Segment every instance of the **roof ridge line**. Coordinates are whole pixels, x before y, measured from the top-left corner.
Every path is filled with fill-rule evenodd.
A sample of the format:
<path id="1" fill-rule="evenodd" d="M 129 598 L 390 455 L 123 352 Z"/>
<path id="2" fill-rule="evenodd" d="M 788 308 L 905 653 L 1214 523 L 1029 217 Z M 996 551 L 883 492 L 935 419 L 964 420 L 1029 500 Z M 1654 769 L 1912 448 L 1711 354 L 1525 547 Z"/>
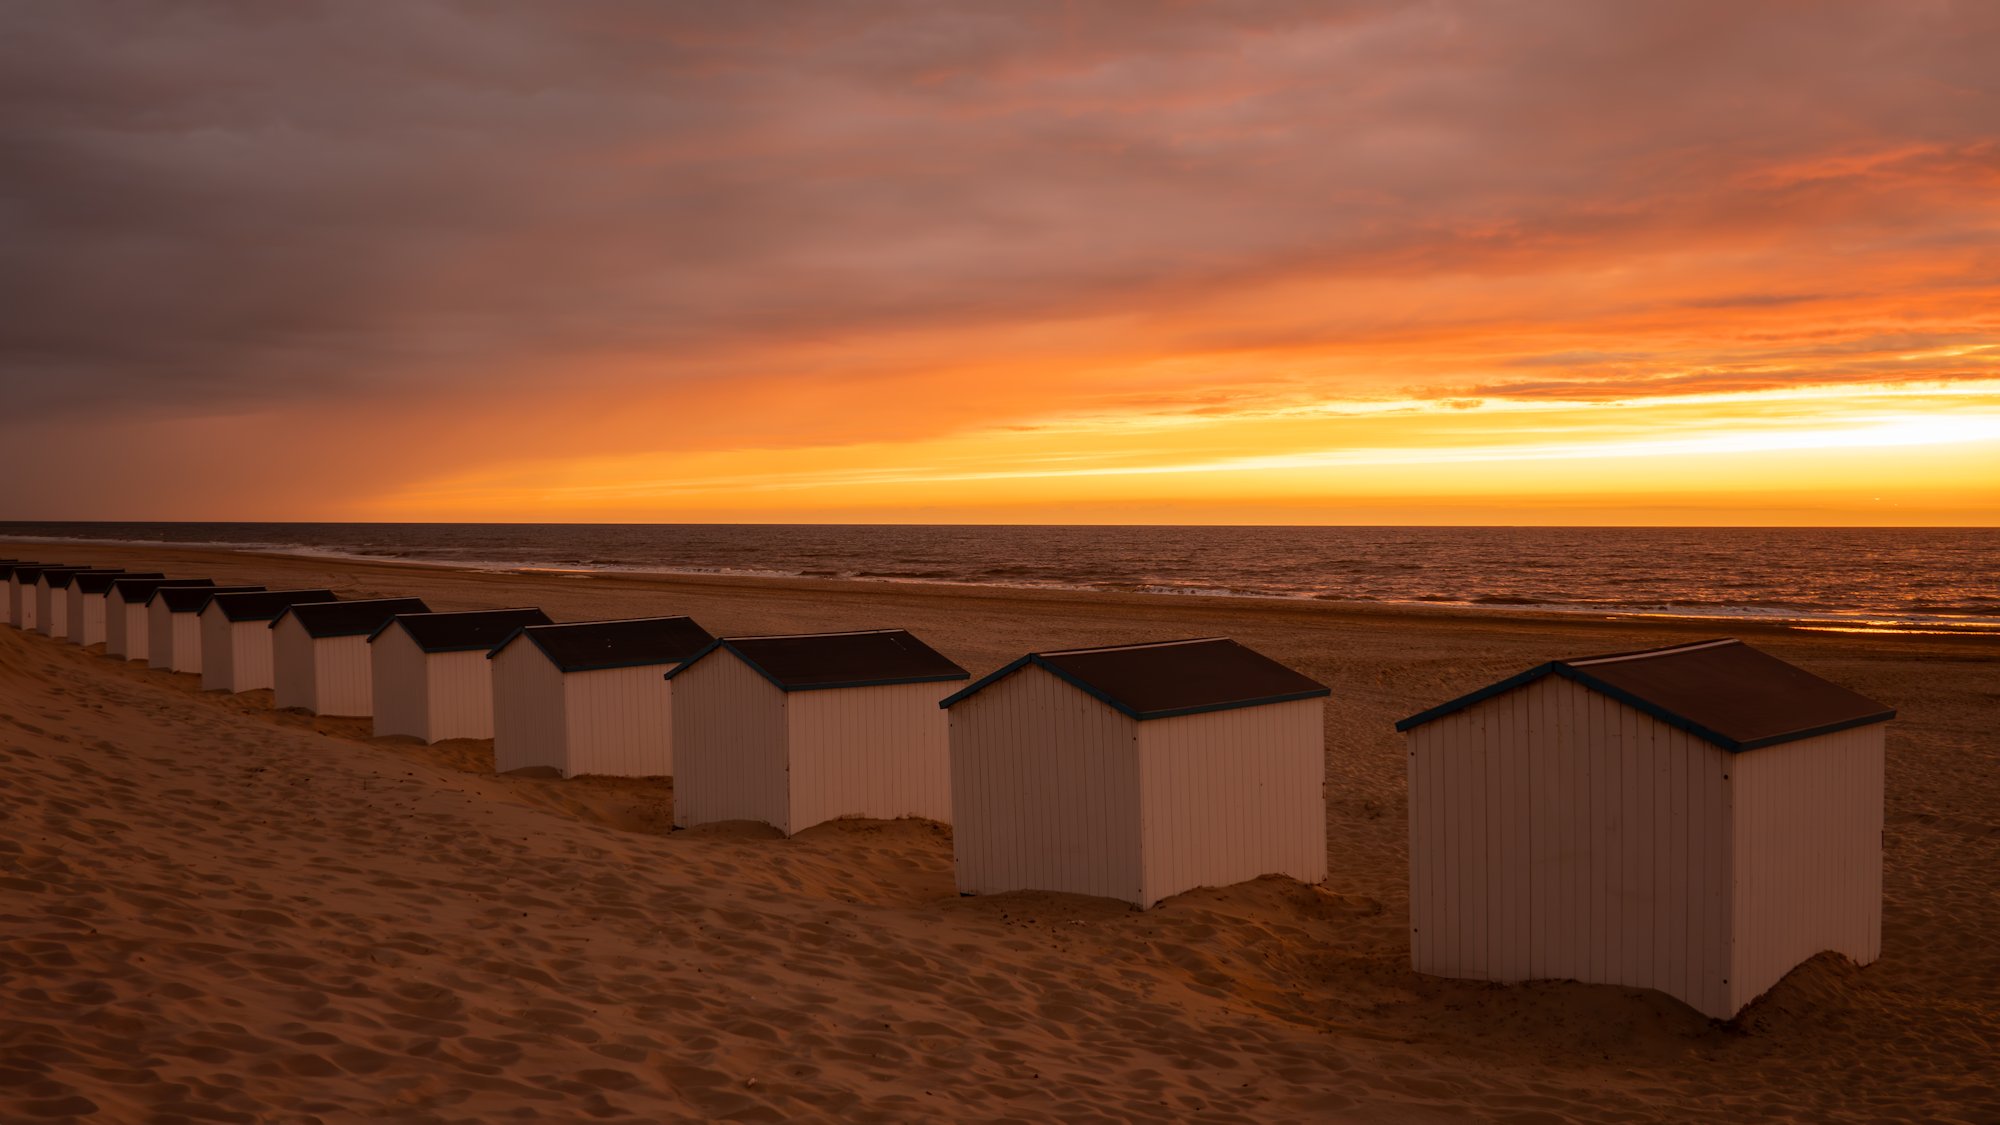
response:
<path id="1" fill-rule="evenodd" d="M 1150 648 L 1165 647 L 1229 640 L 1232 638 L 1220 636 L 1187 638 L 1165 641 L 1099 646 L 1062 650 L 1051 650 L 1029 654 L 1040 657 L 1061 656 L 1114 651 L 1131 651 Z"/>
<path id="2" fill-rule="evenodd" d="M 1554 662 L 1576 668 L 1647 659 L 1686 652 L 1698 651 L 1710 648 L 1742 643 L 1738 638 L 1725 638 L 1715 640 L 1696 642 L 1641 651 L 1558 661 Z"/>

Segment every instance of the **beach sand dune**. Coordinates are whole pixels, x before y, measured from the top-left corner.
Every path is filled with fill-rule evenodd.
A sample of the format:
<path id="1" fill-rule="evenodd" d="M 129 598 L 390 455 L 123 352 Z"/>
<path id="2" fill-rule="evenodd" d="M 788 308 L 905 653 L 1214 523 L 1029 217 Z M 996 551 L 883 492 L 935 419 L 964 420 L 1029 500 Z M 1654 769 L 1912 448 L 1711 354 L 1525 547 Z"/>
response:
<path id="1" fill-rule="evenodd" d="M 1731 1025 L 1714 1024 L 1658 993 L 1560 983 L 1496 986 L 1415 976 L 1405 946 L 1402 748 L 1388 726 L 1399 715 L 1544 658 L 1698 636 L 1686 627 L 1359 611 L 1315 605 L 724 580 L 568 580 L 155 552 L 189 573 L 422 596 L 441 609 L 542 603 L 557 620 L 684 610 L 718 633 L 899 624 L 979 673 L 1035 646 L 1230 633 L 1328 682 L 1331 878 L 1323 889 L 1273 879 L 1179 896 L 1143 914 L 1108 901 L 1057 895 L 955 896 L 948 829 L 923 822 L 834 822 L 787 840 L 748 824 L 672 833 L 670 781 L 490 775 L 490 745 L 367 738 L 367 722 L 270 711 L 269 693 L 201 694 L 197 679 L 120 665 L 47 639 L 0 629 L 0 1120 L 200 1121 L 795 1120 L 1666 1120 L 1751 1118 L 2000 1120 L 2000 780 L 1991 725 L 2000 707 L 2000 651 L 1988 643 L 1771 634 L 1756 642 L 1902 708 L 1891 736 L 1884 960 L 1863 971 L 1829 956 L 1806 966 Z"/>

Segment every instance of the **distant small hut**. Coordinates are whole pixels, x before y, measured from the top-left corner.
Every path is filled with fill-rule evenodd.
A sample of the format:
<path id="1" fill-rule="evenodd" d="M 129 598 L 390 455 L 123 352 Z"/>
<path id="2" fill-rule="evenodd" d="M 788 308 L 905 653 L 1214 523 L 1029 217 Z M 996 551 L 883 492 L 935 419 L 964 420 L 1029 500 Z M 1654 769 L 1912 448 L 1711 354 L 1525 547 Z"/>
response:
<path id="1" fill-rule="evenodd" d="M 0 574 L 4 574 L 6 582 L 6 607 L 8 624 L 25 631 L 35 629 L 36 587 L 42 569 L 50 564 L 22 561 L 0 567 Z"/>
<path id="2" fill-rule="evenodd" d="M 260 591 L 265 588 L 257 585 L 191 587 L 165 586 L 157 587 L 148 603 L 148 663 L 151 668 L 198 674 L 202 671 L 202 635 L 199 616 L 212 598 L 218 594 Z"/>
<path id="3" fill-rule="evenodd" d="M 520 627 L 551 623 L 539 608 L 397 615 L 369 636 L 375 736 L 412 736 L 430 744 L 448 739 L 480 739 L 493 737 L 492 672 L 486 654 Z"/>
<path id="4" fill-rule="evenodd" d="M 969 673 L 902 629 L 720 639 L 666 675 L 674 686 L 675 824 L 678 828 L 729 820 L 762 821 L 788 834 L 840 817 L 950 819 L 951 809 L 946 723 L 937 706 L 944 684 L 969 679 Z"/>
<path id="5" fill-rule="evenodd" d="M 1828 949 L 1868 965 L 1880 950 L 1885 725 L 1893 710 L 1731 638 L 1545 664 L 1399 722 L 1408 739 L 1412 964 L 1419 973 L 1485 980 L 1567 979 L 1661 990 L 1711 1017 L 1728 1019 L 1806 959 Z"/>
<path id="6" fill-rule="evenodd" d="M 213 580 L 205 578 L 168 579 L 121 577 L 114 580 L 106 597 L 105 626 L 106 655 L 125 660 L 146 660 L 149 654 L 149 616 L 147 605 L 156 590 L 164 586 L 195 587 L 213 587 Z"/>
<path id="7" fill-rule="evenodd" d="M 500 772 L 531 767 L 552 767 L 566 777 L 582 774 L 621 776 L 670 776 L 673 772 L 672 683 L 662 675 L 713 643 L 713 636 L 687 616 L 538 625 L 521 628 L 489 654 L 494 680 L 494 767 Z"/>
<path id="8" fill-rule="evenodd" d="M 1032 889 L 1110 897 L 1148 908 L 1169 896 L 1201 886 L 1222 886 L 1274 873 L 1317 884 L 1327 876 L 1323 704 L 1329 688 L 1231 639 L 1203 638 L 1027 654 L 942 702 L 949 712 L 956 869 L 960 893 L 980 894 Z"/>
<path id="9" fill-rule="evenodd" d="M 71 593 L 67 601 L 68 610 L 67 639 L 72 643 L 85 647 L 106 642 L 108 598 L 114 581 L 128 577 L 154 579 L 165 578 L 160 572 L 131 573 L 112 570 L 82 572 L 72 580 Z"/>
<path id="10" fill-rule="evenodd" d="M 430 607 L 417 597 L 292 604 L 270 623 L 275 701 L 278 708 L 299 708 L 325 716 L 367 717 L 373 714 L 372 670 L 368 637 L 398 614 L 426 614 Z"/>
<path id="11" fill-rule="evenodd" d="M 67 639 L 69 635 L 69 602 L 75 576 L 85 573 L 123 573 L 115 568 L 103 568 L 72 566 L 44 568 L 36 582 L 36 631 L 55 639 Z"/>
<path id="12" fill-rule="evenodd" d="M 273 675 L 271 622 L 290 605 L 336 601 L 335 593 L 325 588 L 216 594 L 200 612 L 203 690 L 239 693 L 272 687 Z"/>

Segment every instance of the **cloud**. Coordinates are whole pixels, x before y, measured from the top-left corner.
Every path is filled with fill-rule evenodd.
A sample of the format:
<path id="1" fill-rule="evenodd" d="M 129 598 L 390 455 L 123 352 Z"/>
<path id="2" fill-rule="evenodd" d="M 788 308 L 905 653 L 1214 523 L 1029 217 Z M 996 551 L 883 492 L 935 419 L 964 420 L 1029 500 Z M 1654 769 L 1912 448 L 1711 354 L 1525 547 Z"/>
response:
<path id="1" fill-rule="evenodd" d="M 529 442 L 551 453 L 909 440 L 1121 408 L 1210 411 L 1421 384 L 1437 395 L 1540 394 L 1492 375 L 1522 366 L 1575 370 L 1603 394 L 1672 392 L 1686 380 L 1849 378 L 1821 360 L 1844 341 L 1800 342 L 1802 317 L 1865 342 L 1894 332 L 1990 342 L 2000 267 L 1998 17 L 1990 7 L 1950 3 L 1783 5 L 1256 3 L 1217 5 L 854 2 L 763 6 L 695 3 L 68 3 L 0 8 L 0 392 L 0 430 L 152 425 L 168 450 L 280 417 L 418 436 L 407 470 L 419 474 Z M 329 448 L 307 478 L 333 488 L 362 453 Z M 1743 376 L 1750 360 L 1788 371 Z"/>

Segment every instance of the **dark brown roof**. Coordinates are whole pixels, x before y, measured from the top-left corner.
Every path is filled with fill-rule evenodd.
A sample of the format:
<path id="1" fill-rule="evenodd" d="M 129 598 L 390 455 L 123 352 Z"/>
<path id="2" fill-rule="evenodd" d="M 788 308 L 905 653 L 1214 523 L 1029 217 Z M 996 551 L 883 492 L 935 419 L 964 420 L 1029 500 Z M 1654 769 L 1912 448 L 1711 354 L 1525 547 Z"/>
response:
<path id="1" fill-rule="evenodd" d="M 1732 638 L 1552 662 L 1398 722 L 1397 730 L 1407 730 L 1553 674 L 1581 684 L 1729 751 L 1738 752 L 1893 719 L 1894 710 Z"/>
<path id="2" fill-rule="evenodd" d="M 113 583 L 122 578 L 132 577 L 143 578 L 164 578 L 163 574 L 156 572 L 130 574 L 120 571 L 96 571 L 82 573 L 75 576 L 73 583 L 78 592 L 89 594 L 107 594 Z"/>
<path id="3" fill-rule="evenodd" d="M 491 649 L 522 626 L 547 624 L 551 621 L 538 607 L 500 610 L 411 614 L 397 616 L 382 624 L 370 637 L 371 642 L 393 625 L 400 624 L 421 650 L 427 653 L 440 653 Z"/>
<path id="4" fill-rule="evenodd" d="M 125 572 L 117 568 L 105 568 L 67 566 L 44 568 L 41 573 L 41 578 L 46 580 L 51 589 L 68 589 L 78 575 L 88 573 L 121 574 Z"/>
<path id="5" fill-rule="evenodd" d="M 222 616 L 232 622 L 265 621 L 272 620 L 290 606 L 304 602 L 325 602 L 337 600 L 332 591 L 323 589 L 243 592 L 216 595 L 211 602 Z"/>
<path id="6" fill-rule="evenodd" d="M 962 680 L 969 678 L 969 673 L 903 629 L 888 629 L 816 634 L 726 638 L 715 641 L 665 675 L 669 680 L 717 650 L 728 650 L 785 692 Z"/>
<path id="7" fill-rule="evenodd" d="M 213 587 L 213 579 L 203 578 L 167 579 L 124 576 L 114 580 L 111 589 L 128 603 L 143 604 L 150 600 L 156 590 L 164 586 L 185 587 Z"/>
<path id="8" fill-rule="evenodd" d="M 1141 721 L 1328 696 L 1331 689 L 1227 637 L 1194 639 L 1027 654 L 940 703 L 947 708 L 1033 663 L 1127 715 Z"/>
<path id="9" fill-rule="evenodd" d="M 524 626 L 497 646 L 490 655 L 496 655 L 510 644 L 523 639 L 535 645 L 561 672 L 572 672 L 679 664 L 704 650 L 716 638 L 687 616 Z"/>
<path id="10" fill-rule="evenodd" d="M 301 603 L 288 606 L 270 623 L 273 629 L 287 614 L 297 620 L 311 638 L 326 638 L 371 635 L 398 614 L 428 614 L 429 606 L 421 598 L 400 598 Z"/>
<path id="11" fill-rule="evenodd" d="M 34 584 L 45 570 L 50 569 L 60 564 L 49 564 L 29 563 L 15 565 L 10 577 L 17 579 L 24 585 Z"/>
<path id="12" fill-rule="evenodd" d="M 37 575 L 44 564 L 30 561 L 18 560 L 0 563 L 0 580 L 7 580 L 18 570 L 34 571 Z"/>
<path id="13" fill-rule="evenodd" d="M 201 612 L 213 596 L 223 593 L 261 591 L 265 587 L 254 585 L 215 587 L 183 587 L 167 585 L 157 588 L 148 603 L 163 602 L 173 613 Z"/>

